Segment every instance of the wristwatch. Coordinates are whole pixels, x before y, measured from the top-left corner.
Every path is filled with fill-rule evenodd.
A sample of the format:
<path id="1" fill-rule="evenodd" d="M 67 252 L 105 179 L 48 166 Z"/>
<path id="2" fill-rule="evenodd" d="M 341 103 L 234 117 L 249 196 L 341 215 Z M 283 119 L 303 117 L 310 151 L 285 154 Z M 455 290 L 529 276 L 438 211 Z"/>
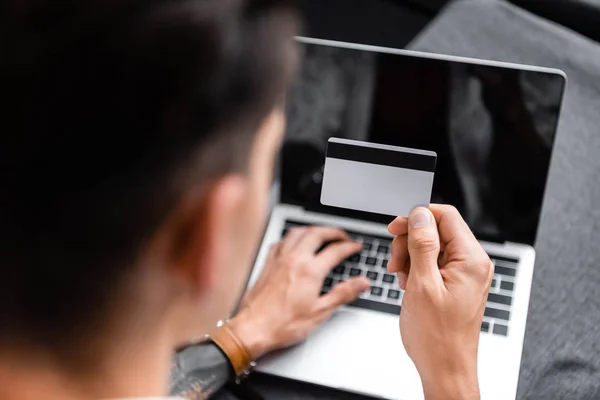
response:
<path id="1" fill-rule="evenodd" d="M 256 366 L 256 362 L 252 358 L 247 348 L 244 344 L 233 331 L 227 321 L 220 321 L 217 329 L 212 332 L 209 337 L 223 352 L 229 360 L 236 376 L 236 383 L 248 376 Z"/>

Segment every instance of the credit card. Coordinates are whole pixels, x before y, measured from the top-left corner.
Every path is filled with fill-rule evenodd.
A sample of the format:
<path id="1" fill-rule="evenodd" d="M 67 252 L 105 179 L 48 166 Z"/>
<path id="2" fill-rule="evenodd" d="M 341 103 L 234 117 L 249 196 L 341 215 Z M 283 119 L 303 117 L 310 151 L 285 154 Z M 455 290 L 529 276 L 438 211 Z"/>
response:
<path id="1" fill-rule="evenodd" d="M 430 202 L 437 158 L 436 152 L 337 138 L 330 138 L 328 142 L 321 195 L 321 201 L 323 205 L 393 216 L 408 216 L 415 207 L 424 206 L 428 207 Z"/>

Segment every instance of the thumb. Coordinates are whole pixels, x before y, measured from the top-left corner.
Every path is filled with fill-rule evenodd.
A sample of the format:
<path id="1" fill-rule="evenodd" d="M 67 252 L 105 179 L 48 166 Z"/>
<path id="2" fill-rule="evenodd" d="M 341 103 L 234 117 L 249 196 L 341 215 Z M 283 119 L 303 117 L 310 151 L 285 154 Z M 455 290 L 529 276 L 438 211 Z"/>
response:
<path id="1" fill-rule="evenodd" d="M 320 300 L 321 302 L 321 308 L 325 310 L 332 310 L 340 306 L 348 303 L 354 300 L 362 293 L 369 289 L 370 285 L 370 280 L 364 277 L 357 277 L 349 279 L 334 286 L 328 294 L 322 296 Z"/>
<path id="2" fill-rule="evenodd" d="M 435 218 L 429 209 L 423 207 L 419 207 L 412 211 L 409 217 L 408 238 L 408 249 L 411 266 L 411 274 L 418 276 L 431 277 L 439 274 L 438 259 L 440 252 L 440 241 Z"/>

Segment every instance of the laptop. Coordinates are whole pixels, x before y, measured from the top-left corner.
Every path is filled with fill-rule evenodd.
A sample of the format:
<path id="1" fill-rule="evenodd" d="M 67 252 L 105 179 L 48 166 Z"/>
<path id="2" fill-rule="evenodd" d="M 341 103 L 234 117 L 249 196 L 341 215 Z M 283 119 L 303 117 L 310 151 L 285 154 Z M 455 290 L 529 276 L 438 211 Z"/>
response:
<path id="1" fill-rule="evenodd" d="M 423 395 L 420 377 L 402 345 L 398 324 L 403 296 L 396 276 L 386 272 L 392 238 L 387 231 L 387 224 L 395 217 L 324 206 L 319 202 L 327 141 L 333 137 L 434 151 L 438 156 L 431 202 L 451 204 L 457 207 L 496 266 L 481 328 L 479 355 L 479 379 L 483 398 L 507 400 L 516 396 L 520 365 L 535 258 L 534 248 L 566 81 L 566 75 L 558 70 L 305 38 L 297 38 L 304 57 L 298 78 L 289 93 L 287 105 L 288 126 L 279 164 L 278 182 L 274 187 L 275 199 L 266 230 L 249 282 L 251 287 L 260 274 L 270 245 L 280 240 L 291 227 L 299 225 L 324 225 L 340 227 L 365 246 L 363 250 L 334 268 L 324 282 L 323 292 L 349 277 L 361 275 L 371 278 L 372 288 L 353 303 L 343 307 L 303 343 L 270 355 L 258 363 L 258 371 L 291 379 L 387 399 L 422 399 Z"/>

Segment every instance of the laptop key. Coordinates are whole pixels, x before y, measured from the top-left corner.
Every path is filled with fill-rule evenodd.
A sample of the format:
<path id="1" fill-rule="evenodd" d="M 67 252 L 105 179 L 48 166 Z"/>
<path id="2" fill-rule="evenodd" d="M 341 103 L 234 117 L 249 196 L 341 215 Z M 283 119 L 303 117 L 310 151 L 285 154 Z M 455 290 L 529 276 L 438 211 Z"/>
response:
<path id="1" fill-rule="evenodd" d="M 383 269 L 387 269 L 388 260 L 387 259 L 383 259 L 385 260 L 382 260 L 382 267 Z"/>
<path id="2" fill-rule="evenodd" d="M 357 276 L 361 275 L 361 270 L 357 268 L 351 268 L 350 271 L 349 275 L 352 276 Z"/>
<path id="3" fill-rule="evenodd" d="M 342 265 L 337 265 L 333 270 L 333 272 L 340 275 L 344 273 L 346 268 Z"/>
<path id="4" fill-rule="evenodd" d="M 368 278 L 374 281 L 377 280 L 378 276 L 378 273 L 373 271 L 368 271 L 366 275 Z"/>
<path id="5" fill-rule="evenodd" d="M 500 286 L 501 289 L 509 291 L 513 291 L 514 287 L 514 282 L 504 281 L 505 280 L 501 281 Z"/>
<path id="6" fill-rule="evenodd" d="M 381 254 L 387 254 L 389 247 L 386 245 L 379 245 L 377 249 L 377 252 Z"/>
<path id="7" fill-rule="evenodd" d="M 361 257 L 359 253 L 356 254 L 352 256 L 348 259 L 349 261 L 355 263 L 359 263 Z"/>
<path id="8" fill-rule="evenodd" d="M 497 284 L 497 280 L 495 279 L 493 279 L 491 285 L 492 288 L 495 288 Z"/>
<path id="9" fill-rule="evenodd" d="M 489 328 L 490 326 L 489 322 L 485 321 L 483 321 L 481 327 L 481 331 L 484 332 L 489 332 Z"/>
<path id="10" fill-rule="evenodd" d="M 398 299 L 400 294 L 401 293 L 397 290 L 390 289 L 389 291 L 388 289 L 388 298 L 393 299 Z"/>
<path id="11" fill-rule="evenodd" d="M 496 322 L 497 323 L 494 323 L 493 333 L 496 334 L 504 336 L 507 336 L 508 332 L 508 327 L 504 325 L 500 324 Z"/>
<path id="12" fill-rule="evenodd" d="M 372 249 L 372 244 L 369 242 L 364 242 L 363 245 L 363 249 L 368 252 Z"/>
<path id="13" fill-rule="evenodd" d="M 324 282 L 324 287 L 329 288 L 327 287 L 331 287 L 333 283 L 333 279 L 331 278 L 326 278 Z"/>
<path id="14" fill-rule="evenodd" d="M 502 310 L 494 308 L 486 307 L 484 314 L 486 317 L 502 319 L 508 321 L 510 317 L 510 312 L 505 310 Z"/>
<path id="15" fill-rule="evenodd" d="M 516 276 L 516 269 L 504 267 L 505 266 L 495 265 L 494 272 L 499 275 L 504 275 L 513 277 Z"/>
<path id="16" fill-rule="evenodd" d="M 377 261 L 377 259 L 373 257 L 367 257 L 366 261 L 364 262 L 368 265 L 372 266 L 376 265 Z"/>
<path id="17" fill-rule="evenodd" d="M 500 295 L 502 294 L 489 293 L 488 298 L 488 302 L 497 303 L 499 304 L 510 305 L 512 304 L 512 299 L 510 296 Z"/>
<path id="18" fill-rule="evenodd" d="M 495 255 L 490 255 L 490 258 L 495 261 L 497 260 L 514 264 L 517 264 L 519 261 L 519 259 L 516 259 L 511 257 L 507 257 Z"/>
<path id="19" fill-rule="evenodd" d="M 390 283 L 394 283 L 395 279 L 395 275 L 388 274 L 384 274 L 383 278 L 383 282 Z"/>
<path id="20" fill-rule="evenodd" d="M 382 288 L 376 286 L 372 286 L 371 289 L 371 295 L 374 296 L 381 296 L 382 292 Z"/>

